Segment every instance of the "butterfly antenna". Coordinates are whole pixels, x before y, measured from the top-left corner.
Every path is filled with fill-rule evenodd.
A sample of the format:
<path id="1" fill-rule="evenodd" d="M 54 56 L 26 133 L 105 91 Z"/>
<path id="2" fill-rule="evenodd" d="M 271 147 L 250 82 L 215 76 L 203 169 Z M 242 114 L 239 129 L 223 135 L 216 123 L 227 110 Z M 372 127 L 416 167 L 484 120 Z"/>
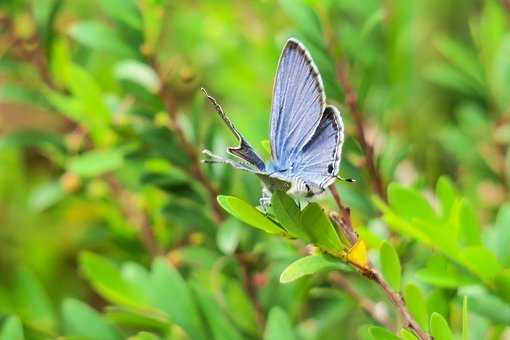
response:
<path id="1" fill-rule="evenodd" d="M 232 122 L 227 116 L 221 106 L 214 97 L 210 96 L 205 89 L 206 88 L 200 88 L 203 93 L 213 105 L 215 108 L 217 112 L 225 123 L 226 123 L 230 130 L 234 133 L 236 137 L 240 140 L 242 139 L 241 136 L 239 132 L 235 127 Z"/>
<path id="2" fill-rule="evenodd" d="M 358 182 L 355 179 L 351 178 L 344 178 L 340 176 L 336 176 L 336 178 L 342 181 L 347 182 L 353 183 Z"/>

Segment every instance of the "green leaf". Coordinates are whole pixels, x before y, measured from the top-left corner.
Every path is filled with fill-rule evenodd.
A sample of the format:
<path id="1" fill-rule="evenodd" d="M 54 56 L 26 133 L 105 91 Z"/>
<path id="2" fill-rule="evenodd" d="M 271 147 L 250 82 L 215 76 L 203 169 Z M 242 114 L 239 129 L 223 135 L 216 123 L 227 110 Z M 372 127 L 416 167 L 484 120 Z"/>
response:
<path id="1" fill-rule="evenodd" d="M 472 286 L 461 288 L 458 293 L 461 296 L 466 296 L 469 300 L 470 309 L 475 313 L 485 317 L 496 323 L 500 323 L 506 325 L 510 325 L 510 307 L 507 303 L 480 286 Z"/>
<path id="2" fill-rule="evenodd" d="M 293 262 L 285 268 L 280 277 L 280 283 L 289 283 L 304 276 L 314 274 L 320 272 L 334 270 L 353 271 L 350 267 L 331 256 L 326 254 L 322 254 L 318 255 L 312 255 L 301 258 Z"/>
<path id="3" fill-rule="evenodd" d="M 222 289 L 221 293 L 223 294 L 225 300 L 228 313 L 233 322 L 242 330 L 247 333 L 257 337 L 260 336 L 260 328 L 257 322 L 257 313 L 256 309 L 242 284 L 239 280 L 231 279 L 225 276 L 222 276 Z"/>
<path id="4" fill-rule="evenodd" d="M 15 301 L 20 318 L 28 322 L 32 325 L 47 331 L 52 331 L 56 325 L 56 318 L 51 301 L 37 277 L 30 271 L 26 268 L 22 268 L 17 269 L 14 280 L 14 287 L 12 293 L 13 300 Z"/>
<path id="5" fill-rule="evenodd" d="M 151 277 L 154 291 L 151 297 L 151 304 L 156 307 L 167 313 L 171 320 L 183 328 L 189 335 L 193 339 L 207 339 L 206 332 L 199 313 L 198 308 L 194 300 L 190 289 L 187 284 L 176 269 L 168 264 L 164 259 L 157 259 L 153 262 Z"/>
<path id="6" fill-rule="evenodd" d="M 220 195 L 217 199 L 219 204 L 230 214 L 245 223 L 251 226 L 264 231 L 270 234 L 282 235 L 286 234 L 283 230 L 251 205 L 240 199 L 232 196 L 226 196 Z"/>
<path id="7" fill-rule="evenodd" d="M 468 300 L 467 296 L 463 296 L 462 316 L 462 339 L 465 340 L 469 340 L 469 329 L 468 322 L 469 318 L 468 311 Z"/>
<path id="8" fill-rule="evenodd" d="M 95 290 L 106 299 L 114 303 L 126 306 L 139 306 L 141 301 L 143 301 L 142 295 L 127 283 L 123 279 L 119 270 L 115 265 L 105 258 L 92 253 L 85 252 L 80 254 L 79 262 L 80 262 L 81 269 L 85 276 L 91 283 Z"/>
<path id="9" fill-rule="evenodd" d="M 224 253 L 228 255 L 232 255 L 235 251 L 240 241 L 243 230 L 242 227 L 238 221 L 232 218 L 229 218 L 223 223 L 221 227 L 218 231 L 216 241 L 219 249 Z"/>
<path id="10" fill-rule="evenodd" d="M 373 326 L 369 328 L 369 332 L 371 336 L 372 336 L 374 340 L 400 340 L 400 338 L 388 330 L 384 328 L 376 326 Z"/>
<path id="11" fill-rule="evenodd" d="M 462 273 L 456 267 L 452 265 L 444 258 L 440 256 L 436 256 L 431 258 L 428 262 L 426 267 L 417 271 L 417 277 L 424 282 L 441 287 L 450 288 L 454 288 L 466 285 L 474 284 L 478 282 L 473 276 Z"/>
<path id="12" fill-rule="evenodd" d="M 128 340 L 161 340 L 162 338 L 157 335 L 156 334 L 144 331 L 141 331 L 135 335 L 128 338 Z"/>
<path id="13" fill-rule="evenodd" d="M 427 331 L 429 326 L 428 321 L 427 302 L 421 291 L 415 284 L 410 284 L 405 287 L 404 292 L 404 298 L 406 302 L 408 308 L 411 314 L 415 319 L 421 327 L 422 327 Z"/>
<path id="14" fill-rule="evenodd" d="M 145 88 L 152 93 L 158 93 L 161 83 L 157 75 L 153 69 L 146 64 L 135 60 L 124 60 L 116 65 L 115 72 L 115 76 L 120 80 L 127 80 L 135 83 L 140 85 Z"/>
<path id="15" fill-rule="evenodd" d="M 69 159 L 67 166 L 68 170 L 81 176 L 88 177 L 93 177 L 116 170 L 122 166 L 123 162 L 123 153 L 118 149 L 110 149 L 108 150 L 92 150 Z"/>
<path id="16" fill-rule="evenodd" d="M 488 246 L 497 256 L 500 261 L 506 266 L 510 265 L 510 247 L 508 246 L 510 243 L 510 204 L 508 201 L 499 208 L 495 222 L 492 228 L 486 229 L 488 230 L 484 231 L 488 233 Z"/>
<path id="17" fill-rule="evenodd" d="M 445 36 L 442 36 L 436 40 L 439 51 L 449 59 L 455 66 L 459 70 L 467 76 L 479 87 L 483 89 L 485 85 L 484 72 L 479 60 L 474 53 L 457 42 Z"/>
<path id="18" fill-rule="evenodd" d="M 34 147 L 47 152 L 48 154 L 53 155 L 63 152 L 65 149 L 65 145 L 61 136 L 51 133 L 39 131 L 21 131 L 19 132 L 11 133 L 1 137 L 0 140 L 0 151 L 9 148 L 21 148 Z"/>
<path id="19" fill-rule="evenodd" d="M 447 322 L 441 314 L 433 312 L 431 316 L 430 321 L 430 325 L 431 335 L 437 340 L 454 340 L 453 335 L 449 327 Z"/>
<path id="20" fill-rule="evenodd" d="M 0 330 L 0 340 L 23 340 L 25 339 L 24 335 L 23 328 L 21 321 L 18 316 L 10 316 L 4 321 Z"/>
<path id="21" fill-rule="evenodd" d="M 469 246 L 476 246 L 481 244 L 481 237 L 480 232 L 481 228 L 477 217 L 473 208 L 467 200 L 462 200 L 458 211 L 459 235 L 459 240 L 462 245 Z"/>
<path id="22" fill-rule="evenodd" d="M 474 246 L 468 247 L 462 249 L 459 255 L 459 257 L 465 267 L 466 267 L 471 271 L 479 276 L 483 280 L 489 281 L 493 279 L 502 269 L 495 255 L 486 248 L 482 246 Z"/>
<path id="23" fill-rule="evenodd" d="M 231 323 L 229 319 L 225 315 L 214 299 L 210 292 L 196 284 L 193 287 L 193 288 L 201 309 L 213 334 L 213 338 L 217 340 L 242 340 L 243 338 Z"/>
<path id="24" fill-rule="evenodd" d="M 99 2 L 101 7 L 110 17 L 119 21 L 127 25 L 136 30 L 140 30 L 142 25 L 141 17 L 137 7 L 137 3 L 136 0 L 100 0 Z"/>
<path id="25" fill-rule="evenodd" d="M 297 338 L 293 330 L 291 322 L 288 316 L 282 308 L 278 307 L 274 307 L 270 310 L 264 334 L 264 340 L 283 340 L 281 339 L 290 340 L 297 339 Z"/>
<path id="26" fill-rule="evenodd" d="M 418 192 L 395 183 L 390 183 L 388 190 L 388 200 L 390 205 L 397 214 L 409 220 L 417 219 L 421 219 L 425 221 L 437 221 L 438 219 L 437 214 L 423 196 Z"/>
<path id="27" fill-rule="evenodd" d="M 80 301 L 73 299 L 67 299 L 63 302 L 62 309 L 62 314 L 64 325 L 66 335 L 84 337 L 92 339 L 103 339 L 108 340 L 121 339 L 120 334 L 109 324 L 104 320 L 100 314 L 90 307 Z"/>
<path id="28" fill-rule="evenodd" d="M 382 273 L 387 282 L 388 282 L 394 291 L 398 292 L 400 291 L 401 275 L 401 268 L 400 261 L 398 255 L 396 251 L 391 244 L 385 241 L 381 244 L 380 251 L 380 257 Z"/>
<path id="29" fill-rule="evenodd" d="M 449 178 L 445 176 L 441 176 L 437 182 L 436 187 L 436 194 L 441 204 L 444 219 L 450 218 L 449 217 L 457 196 L 455 189 L 452 183 Z"/>
<path id="30" fill-rule="evenodd" d="M 271 208 L 276 218 L 289 233 L 291 235 L 297 238 L 301 239 L 305 241 L 309 241 L 309 238 L 301 224 L 301 212 L 299 208 L 291 197 L 281 191 L 277 191 L 273 193 L 271 203 Z"/>
<path id="31" fill-rule="evenodd" d="M 13 84 L 2 84 L 0 87 L 0 100 L 10 102 L 15 102 L 28 104 L 40 106 L 44 108 L 50 107 L 49 106 L 48 102 L 42 94 L 27 87 Z"/>
<path id="32" fill-rule="evenodd" d="M 402 339 L 407 340 L 418 340 L 417 336 L 413 333 L 406 329 L 402 328 L 400 331 L 400 335 Z"/>
<path id="33" fill-rule="evenodd" d="M 335 229 L 321 207 L 316 203 L 309 203 L 302 213 L 301 224 L 314 244 L 329 252 L 334 253 L 340 252 L 343 248 L 339 237 Z"/>
<path id="34" fill-rule="evenodd" d="M 110 53 L 127 58 L 136 56 L 136 54 L 129 45 L 125 44 L 111 29 L 100 22 L 96 21 L 83 21 L 73 25 L 70 31 L 70 36 L 83 45 L 101 52 Z"/>

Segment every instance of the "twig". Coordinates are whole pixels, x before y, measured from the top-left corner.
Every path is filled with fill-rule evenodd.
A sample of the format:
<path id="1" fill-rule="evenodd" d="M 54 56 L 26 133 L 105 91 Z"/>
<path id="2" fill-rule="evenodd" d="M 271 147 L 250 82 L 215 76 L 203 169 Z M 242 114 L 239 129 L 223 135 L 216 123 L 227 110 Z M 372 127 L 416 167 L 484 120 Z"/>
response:
<path id="1" fill-rule="evenodd" d="M 372 186 L 374 190 L 381 199 L 387 201 L 386 193 L 384 183 L 382 177 L 377 168 L 375 159 L 374 148 L 368 141 L 366 134 L 364 123 L 365 116 L 359 105 L 357 94 L 349 78 L 349 70 L 347 62 L 342 60 L 339 58 L 335 58 L 335 67 L 338 80 L 345 93 L 345 100 L 350 112 L 353 117 L 356 127 L 356 133 L 359 140 L 364 151 L 366 164 L 368 169 Z M 331 56 L 336 57 L 337 51 L 337 44 L 330 23 L 325 23 L 325 32 Z"/>
<path id="2" fill-rule="evenodd" d="M 337 272 L 333 272 L 329 274 L 329 278 L 331 282 L 337 285 L 357 302 L 362 309 L 366 312 L 376 321 L 380 324 L 389 329 L 393 331 L 395 327 L 390 323 L 389 317 L 387 311 L 383 308 L 379 308 L 378 303 L 357 292 L 354 288 L 345 277 L 341 274 Z"/>
<path id="3" fill-rule="evenodd" d="M 510 13 L 510 0 L 501 0 L 501 4 L 505 9 L 508 13 L 509 15 Z"/>
<path id="4" fill-rule="evenodd" d="M 355 244 L 358 238 L 357 234 L 352 227 L 352 223 L 350 215 L 350 209 L 344 206 L 339 195 L 335 185 L 330 185 L 330 191 L 337 205 L 338 209 L 340 213 L 340 217 L 334 212 L 330 213 L 330 216 L 335 222 L 342 230 L 342 234 L 346 236 L 351 246 Z"/>
<path id="5" fill-rule="evenodd" d="M 393 291 L 381 275 L 369 262 L 367 266 L 361 268 L 359 264 L 347 260 L 352 265 L 365 277 L 379 285 L 392 303 L 397 309 L 401 318 L 404 322 L 404 326 L 415 333 L 420 340 L 432 340 L 431 336 L 423 330 L 409 312 L 405 303 L 400 293 Z M 331 215 L 333 222 L 338 225 L 353 246 L 357 241 L 357 235 L 354 230 L 350 216 L 344 216 L 349 214 L 348 208 L 344 207 L 334 185 L 329 188 L 339 208 L 341 214 L 343 215 L 341 220 L 335 219 L 335 215 Z"/>
<path id="6" fill-rule="evenodd" d="M 116 177 L 112 175 L 107 175 L 105 178 L 113 192 L 113 196 L 117 198 L 120 208 L 129 221 L 135 225 L 138 230 L 138 236 L 140 241 L 151 257 L 156 257 L 164 254 L 156 238 L 148 217 L 139 206 L 136 201 L 135 195 L 124 188 L 120 183 Z"/>
<path id="7" fill-rule="evenodd" d="M 356 126 L 357 136 L 365 153 L 365 160 L 371 180 L 374 191 L 385 201 L 387 200 L 386 193 L 382 177 L 377 168 L 375 160 L 374 148 L 367 140 L 364 124 L 364 114 L 359 105 L 358 98 L 356 93 L 349 79 L 349 69 L 346 62 L 338 61 L 336 63 L 336 70 L 338 79 L 345 92 L 345 100 L 351 114 L 352 114 Z"/>
<path id="8" fill-rule="evenodd" d="M 192 162 L 192 167 L 188 170 L 188 174 L 200 183 L 204 187 L 208 194 L 213 211 L 214 218 L 216 223 L 221 223 L 224 219 L 224 214 L 222 209 L 216 199 L 219 193 L 217 189 L 205 175 L 202 169 L 202 166 L 199 154 L 192 144 L 188 140 L 178 119 L 177 110 L 178 107 L 174 95 L 165 80 L 164 74 L 159 64 L 156 60 L 154 56 L 148 56 L 149 63 L 153 68 L 161 81 L 161 85 L 159 90 L 159 94 L 162 98 L 164 102 L 166 110 L 170 118 L 170 124 L 169 128 L 174 132 L 179 142 Z"/>

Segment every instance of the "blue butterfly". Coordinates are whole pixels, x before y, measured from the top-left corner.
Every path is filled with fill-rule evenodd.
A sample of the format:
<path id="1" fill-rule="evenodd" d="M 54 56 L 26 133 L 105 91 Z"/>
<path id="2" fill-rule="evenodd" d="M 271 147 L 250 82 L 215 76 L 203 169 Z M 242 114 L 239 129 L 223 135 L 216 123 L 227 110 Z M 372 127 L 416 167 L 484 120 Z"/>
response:
<path id="1" fill-rule="evenodd" d="M 272 158 L 268 163 L 264 162 L 233 124 L 215 99 L 202 90 L 215 107 L 220 116 L 239 141 L 239 147 L 229 147 L 228 151 L 242 160 L 234 160 L 216 155 L 207 150 L 202 151 L 209 157 L 204 162 L 213 163 L 226 163 L 236 168 L 256 174 L 263 181 L 263 194 L 260 205 L 265 206 L 270 202 L 271 192 L 278 190 L 284 191 L 296 197 L 314 198 L 323 193 L 337 179 L 344 136 L 344 128 L 340 113 L 336 107 L 326 104 L 325 92 L 320 74 L 307 49 L 296 39 L 290 37 L 284 48 L 280 58 L 273 89 L 273 97 L 270 124 L 270 138 Z"/>

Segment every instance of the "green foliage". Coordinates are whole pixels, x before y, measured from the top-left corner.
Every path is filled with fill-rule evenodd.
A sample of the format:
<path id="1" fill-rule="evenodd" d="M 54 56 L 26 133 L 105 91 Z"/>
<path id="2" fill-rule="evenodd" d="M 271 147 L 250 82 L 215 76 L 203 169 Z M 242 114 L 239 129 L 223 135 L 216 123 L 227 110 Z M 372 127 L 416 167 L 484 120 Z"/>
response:
<path id="1" fill-rule="evenodd" d="M 447 322 L 444 318 L 444 317 L 437 313 L 433 313 L 431 316 L 430 321 L 430 327 L 432 336 L 434 336 L 434 339 L 449 340 L 454 340 L 453 335 L 449 327 Z"/>
<path id="2" fill-rule="evenodd" d="M 337 260 L 325 254 L 319 255 L 312 255 L 301 258 L 290 264 L 282 273 L 280 277 L 280 282 L 284 283 L 288 283 L 293 281 L 299 278 L 304 276 L 309 275 L 323 271 L 332 270 L 336 269 L 337 270 L 350 271 L 350 268 Z"/>
<path id="3" fill-rule="evenodd" d="M 226 196 L 219 196 L 218 199 L 219 204 L 228 212 L 240 220 L 249 225 L 264 231 L 270 234 L 274 234 L 279 235 L 283 234 L 284 232 L 281 228 L 266 217 L 262 213 L 239 198 Z"/>
<path id="4" fill-rule="evenodd" d="M 25 339 L 22 324 L 20 319 L 16 316 L 9 316 L 3 323 L 0 332 L 0 339 L 5 340 L 21 340 Z"/>
<path id="5" fill-rule="evenodd" d="M 393 247 L 387 242 L 382 242 L 380 250 L 380 262 L 381 260 L 382 273 L 392 288 L 396 291 L 400 291 L 401 279 L 401 268 L 400 261 L 398 255 Z"/>

